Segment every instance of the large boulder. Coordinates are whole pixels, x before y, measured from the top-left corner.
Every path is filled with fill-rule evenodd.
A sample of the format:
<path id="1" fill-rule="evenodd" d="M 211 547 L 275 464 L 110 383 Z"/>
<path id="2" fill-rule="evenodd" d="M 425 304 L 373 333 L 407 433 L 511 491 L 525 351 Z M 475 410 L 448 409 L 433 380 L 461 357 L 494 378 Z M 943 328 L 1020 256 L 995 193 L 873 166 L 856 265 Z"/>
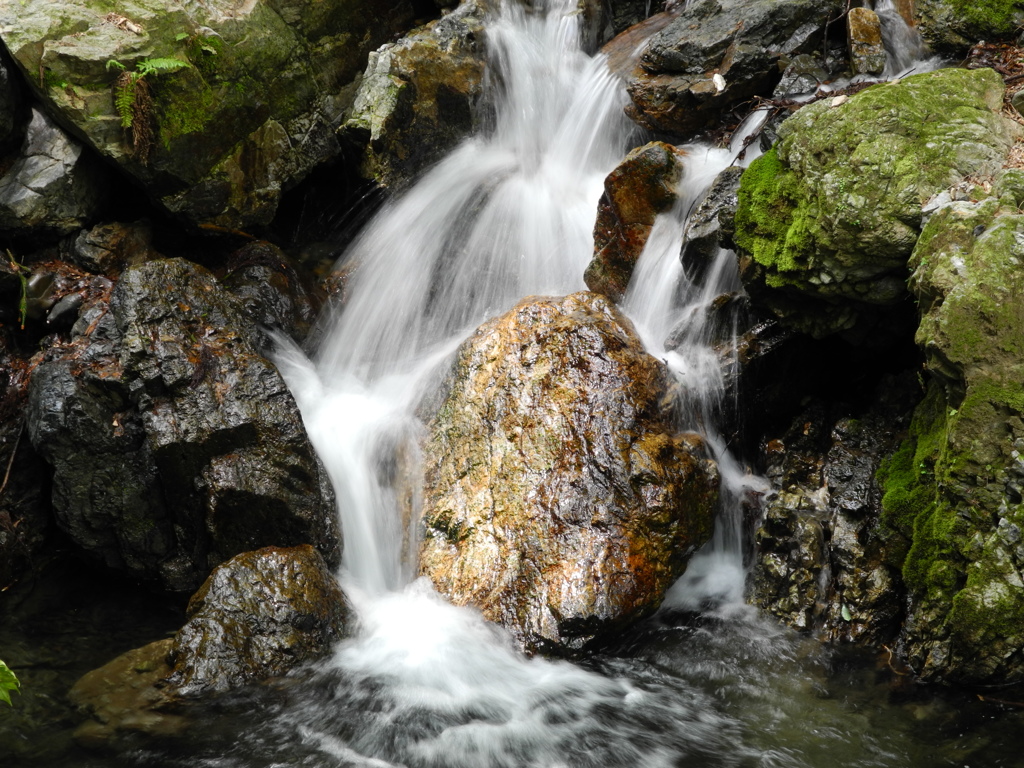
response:
<path id="1" fill-rule="evenodd" d="M 0 178 L 0 230 L 12 235 L 31 235 L 61 236 L 79 229 L 90 222 L 101 206 L 106 189 L 105 176 L 98 164 L 84 152 L 83 146 L 51 121 L 43 112 L 33 109 L 20 152 Z"/>
<path id="2" fill-rule="evenodd" d="M 653 142 L 633 150 L 605 179 L 604 192 L 600 198 L 594 232 L 594 256 L 584 275 L 585 282 L 590 290 L 618 301 L 624 296 L 637 261 L 649 237 L 657 216 L 670 209 L 678 198 L 678 185 L 683 173 L 683 152 L 664 142 Z"/>
<path id="3" fill-rule="evenodd" d="M 476 606 L 486 618 L 503 625 L 526 650 L 561 651 L 578 648 L 594 637 L 616 629 L 656 609 L 665 590 L 682 571 L 690 554 L 709 537 L 718 484 L 715 466 L 704 457 L 700 437 L 678 434 L 661 407 L 670 379 L 665 367 L 646 353 L 631 326 L 607 299 L 587 292 L 560 298 L 528 298 L 504 315 L 483 325 L 459 350 L 425 449 L 425 486 L 420 569 L 455 604 Z"/>
<path id="4" fill-rule="evenodd" d="M 343 134 L 362 149 L 361 174 L 385 186 L 400 186 L 406 184 L 472 132 L 478 121 L 477 105 L 482 96 L 485 62 L 483 47 L 483 9 L 477 0 L 467 0 L 454 11 L 371 54 L 351 111 L 343 126 Z"/>
<path id="5" fill-rule="evenodd" d="M 701 0 L 687 4 L 675 19 L 650 39 L 639 63 L 628 78 L 628 89 L 633 102 L 626 112 L 645 128 L 688 137 L 711 127 L 734 106 L 758 94 L 770 95 L 791 57 L 823 50 L 828 22 L 843 15 L 843 3 L 836 0 Z"/>
<path id="6" fill-rule="evenodd" d="M 1024 338 L 1020 303 L 1024 282 L 1019 264 L 1024 255 L 1024 217 L 1018 212 L 1022 197 L 1019 170 L 1016 182 L 998 198 L 946 202 L 929 218 L 913 255 L 911 285 L 923 313 L 917 337 L 933 377 L 925 400 L 916 410 L 909 437 L 883 468 L 885 524 L 904 540 L 900 565 L 912 599 L 902 642 L 911 666 L 922 678 L 962 684 L 1016 683 L 1024 680 L 1024 409 Z"/>
<path id="7" fill-rule="evenodd" d="M 754 301 L 767 307 L 791 327 L 818 337 L 844 331 L 852 337 L 880 334 L 906 307 L 906 263 L 921 230 L 922 204 L 938 192 L 971 174 L 981 176 L 998 171 L 1021 128 L 1000 114 L 1004 85 L 995 71 L 946 69 L 868 88 L 846 100 L 841 97 L 805 106 L 783 124 L 777 146 L 751 164 L 742 177 L 733 238 L 740 252 L 742 279 Z"/>
<path id="8" fill-rule="evenodd" d="M 208 271 L 182 260 L 159 259 L 127 268 L 114 288 L 88 294 L 72 331 L 72 341 L 41 352 L 29 389 L 28 432 L 34 446 L 53 467 L 53 502 L 58 525 L 81 547 L 106 565 L 178 592 L 194 589 L 216 564 L 240 552 L 268 545 L 314 544 L 332 565 L 340 560 L 340 537 L 330 484 L 309 443 L 294 400 L 274 366 L 260 354 L 264 341 L 240 305 Z"/>
<path id="9" fill-rule="evenodd" d="M 152 198 L 194 225 L 240 229 L 267 224 L 274 215 L 282 189 L 302 178 L 314 165 L 337 154 L 339 147 L 334 135 L 346 103 L 342 90 L 364 68 L 367 53 L 394 34 L 412 15 L 405 0 L 216 0 L 182 3 L 171 0 L 134 0 L 113 7 L 103 0 L 30 0 L 0 5 L 0 35 L 33 88 L 54 114 L 99 152 L 143 183 Z"/>

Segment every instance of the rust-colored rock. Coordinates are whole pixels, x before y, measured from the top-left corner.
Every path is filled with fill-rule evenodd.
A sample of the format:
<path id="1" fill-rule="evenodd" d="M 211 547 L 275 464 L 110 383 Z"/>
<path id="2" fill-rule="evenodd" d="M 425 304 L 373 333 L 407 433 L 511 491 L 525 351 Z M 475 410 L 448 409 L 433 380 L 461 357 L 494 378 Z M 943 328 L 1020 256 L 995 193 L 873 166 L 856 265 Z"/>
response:
<path id="1" fill-rule="evenodd" d="M 851 66 L 855 74 L 879 74 L 884 70 L 886 63 L 886 54 L 882 39 L 880 19 L 875 12 L 867 8 L 851 8 L 847 16 L 847 40 Z"/>
<path id="2" fill-rule="evenodd" d="M 670 209 L 677 199 L 677 186 L 683 172 L 683 152 L 665 142 L 652 142 L 631 152 L 605 179 L 605 191 L 600 200 L 594 232 L 595 254 L 584 275 L 587 287 L 618 302 L 623 297 L 636 263 L 649 236 L 657 215 Z"/>
<path id="3" fill-rule="evenodd" d="M 453 603 L 478 607 L 485 617 L 504 626 L 527 651 L 559 651 L 578 648 L 597 635 L 618 628 L 654 610 L 668 585 L 682 572 L 689 554 L 709 537 L 718 481 L 715 465 L 703 457 L 700 437 L 677 434 L 661 408 L 669 380 L 665 367 L 645 352 L 628 321 L 603 297 L 584 292 L 561 298 L 527 298 L 507 314 L 485 324 L 460 348 L 425 450 L 426 483 L 420 568 Z"/>

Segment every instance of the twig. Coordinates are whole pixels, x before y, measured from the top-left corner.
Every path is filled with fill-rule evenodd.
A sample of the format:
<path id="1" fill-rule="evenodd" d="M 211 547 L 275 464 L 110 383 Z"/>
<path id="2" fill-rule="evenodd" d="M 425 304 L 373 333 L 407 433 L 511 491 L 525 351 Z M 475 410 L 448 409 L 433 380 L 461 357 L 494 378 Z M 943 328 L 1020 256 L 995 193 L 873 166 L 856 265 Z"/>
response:
<path id="1" fill-rule="evenodd" d="M 980 694 L 976 694 L 977 698 L 982 702 L 991 703 L 1018 708 L 1024 709 L 1024 703 L 1020 702 L 1016 702 L 1000 699 L 984 696 Z"/>
<path id="2" fill-rule="evenodd" d="M 888 652 L 887 666 L 893 673 L 899 676 L 907 676 L 911 673 L 896 669 L 893 664 L 894 653 L 890 647 L 883 645 L 882 648 Z"/>
<path id="3" fill-rule="evenodd" d="M 2 485 L 0 485 L 0 495 L 2 495 L 8 484 L 14 460 L 24 428 L 24 422 L 23 420 L 9 458 L 5 474 Z"/>

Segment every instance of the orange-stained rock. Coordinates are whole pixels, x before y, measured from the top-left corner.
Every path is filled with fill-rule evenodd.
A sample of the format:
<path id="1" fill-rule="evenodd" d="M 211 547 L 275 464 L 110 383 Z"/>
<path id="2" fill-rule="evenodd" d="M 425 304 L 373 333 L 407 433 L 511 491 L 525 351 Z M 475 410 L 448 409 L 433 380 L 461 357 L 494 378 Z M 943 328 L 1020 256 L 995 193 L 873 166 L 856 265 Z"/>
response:
<path id="1" fill-rule="evenodd" d="M 717 467 L 703 456 L 700 437 L 677 434 L 662 409 L 669 378 L 664 366 L 645 352 L 629 323 L 605 297 L 583 292 L 560 298 L 531 297 L 479 329 L 459 350 L 425 449 L 425 486 L 420 569 L 455 604 L 476 606 L 487 618 L 504 626 L 527 651 L 556 651 L 578 648 L 594 637 L 647 615 L 658 605 L 665 590 L 682 571 L 690 553 L 709 537 L 718 484 Z"/>

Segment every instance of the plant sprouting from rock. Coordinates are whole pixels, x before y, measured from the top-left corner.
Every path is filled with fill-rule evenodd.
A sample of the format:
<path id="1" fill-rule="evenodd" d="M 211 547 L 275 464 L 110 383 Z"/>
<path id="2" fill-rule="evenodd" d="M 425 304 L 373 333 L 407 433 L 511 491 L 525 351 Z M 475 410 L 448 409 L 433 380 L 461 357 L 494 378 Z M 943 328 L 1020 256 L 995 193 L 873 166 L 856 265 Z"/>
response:
<path id="1" fill-rule="evenodd" d="M 15 675 L 1 659 L 0 662 L 0 701 L 4 701 L 9 705 L 13 706 L 10 697 L 10 691 L 20 691 L 20 683 Z"/>
<path id="2" fill-rule="evenodd" d="M 141 163 L 146 164 L 153 145 L 154 133 L 153 101 L 150 87 L 147 78 L 170 73 L 192 66 L 189 62 L 176 58 L 155 58 L 142 60 L 136 63 L 134 70 L 129 70 L 122 62 L 112 59 L 107 62 L 107 70 L 118 69 L 120 73 L 113 83 L 114 102 L 116 110 L 120 118 L 122 128 L 128 133 L 133 154 Z"/>

